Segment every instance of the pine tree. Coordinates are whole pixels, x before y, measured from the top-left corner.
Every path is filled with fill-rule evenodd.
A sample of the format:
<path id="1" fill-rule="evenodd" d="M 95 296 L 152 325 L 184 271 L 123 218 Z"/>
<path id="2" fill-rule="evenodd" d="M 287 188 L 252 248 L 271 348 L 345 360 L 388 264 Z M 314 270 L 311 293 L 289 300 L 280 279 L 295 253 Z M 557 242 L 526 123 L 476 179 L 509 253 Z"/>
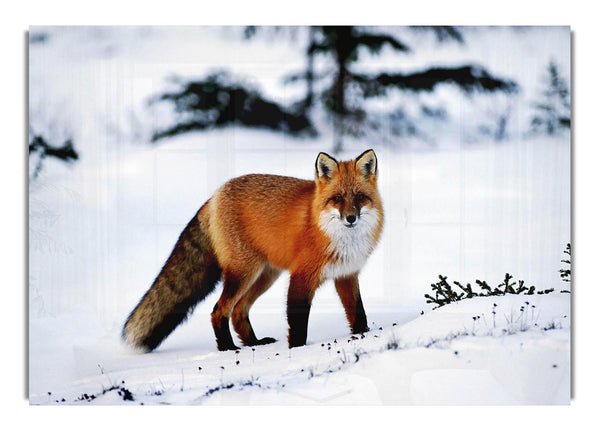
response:
<path id="1" fill-rule="evenodd" d="M 79 157 L 79 155 L 75 149 L 71 138 L 65 141 L 62 146 L 56 146 L 52 145 L 41 135 L 32 134 L 29 146 L 29 154 L 30 158 L 34 154 L 38 154 L 38 159 L 34 170 L 30 177 L 30 180 L 35 180 L 39 175 L 41 171 L 43 162 L 46 157 L 51 157 L 69 163 L 76 161 Z"/>
<path id="2" fill-rule="evenodd" d="M 191 131 L 225 127 L 233 125 L 242 125 L 248 127 L 265 128 L 294 135 L 307 134 L 312 136 L 316 133 L 309 119 L 304 113 L 293 107 L 288 108 L 262 96 L 258 90 L 236 80 L 224 72 L 219 72 L 209 75 L 204 79 L 191 81 L 186 83 L 178 83 L 180 88 L 176 92 L 165 93 L 151 100 L 150 104 L 165 101 L 172 102 L 180 116 L 176 124 L 154 133 L 151 141 L 155 141 L 168 137 Z"/>
<path id="3" fill-rule="evenodd" d="M 515 82 L 495 77 L 483 67 L 471 64 L 454 67 L 433 67 L 410 73 L 360 73 L 355 66 L 364 52 L 376 56 L 386 47 L 397 53 L 407 54 L 412 50 L 394 35 L 386 34 L 372 27 L 341 26 L 312 26 L 307 29 L 306 69 L 286 78 L 287 82 L 306 81 L 306 92 L 304 97 L 288 108 L 262 97 L 259 92 L 240 82 L 233 82 L 227 74 L 214 74 L 203 80 L 190 82 L 182 86 L 178 92 L 164 94 L 153 100 L 172 101 L 177 112 L 181 113 L 181 121 L 168 129 L 156 132 L 152 140 L 190 131 L 236 124 L 253 127 L 264 127 L 293 134 L 304 134 L 315 135 L 317 131 L 310 120 L 310 111 L 315 104 L 320 103 L 333 120 L 334 144 L 333 153 L 343 151 L 344 137 L 351 134 L 360 135 L 364 130 L 368 114 L 363 107 L 363 100 L 384 95 L 393 90 L 408 92 L 433 92 L 439 84 L 453 84 L 468 94 L 476 91 L 513 93 L 519 88 Z M 464 43 L 460 30 L 455 27 L 438 26 L 434 27 L 414 27 L 415 31 L 433 31 L 440 41 L 452 40 L 458 43 Z M 254 26 L 244 27 L 244 38 L 249 39 L 255 38 L 261 28 Z M 332 65 L 329 70 L 315 72 L 316 58 L 329 59 L 324 63 Z M 284 27 L 272 27 L 273 34 L 282 34 Z M 407 128 L 414 131 L 414 126 L 408 124 Z M 297 29 L 293 28 L 291 34 L 296 35 Z"/>
<path id="4" fill-rule="evenodd" d="M 570 282 L 571 280 L 571 246 L 569 242 L 566 246 L 566 248 L 563 252 L 563 253 L 567 254 L 568 258 L 564 259 L 560 261 L 568 265 L 568 267 L 563 269 L 559 269 L 560 276 L 562 280 L 566 282 Z"/>
<path id="5" fill-rule="evenodd" d="M 326 110 L 334 116 L 334 154 L 343 150 L 343 137 L 360 128 L 367 115 L 360 105 L 360 100 L 384 95 L 391 89 L 415 92 L 431 92 L 441 83 L 451 83 L 467 93 L 478 91 L 492 92 L 499 91 L 510 93 L 517 91 L 518 87 L 515 82 L 494 77 L 485 68 L 475 65 L 467 65 L 456 67 L 435 67 L 412 73 L 381 73 L 369 74 L 354 72 L 353 65 L 359 61 L 361 47 L 372 55 L 378 55 L 384 47 L 388 47 L 399 53 L 407 53 L 412 50 L 404 43 L 394 36 L 374 31 L 368 28 L 349 26 L 326 26 L 311 28 L 312 36 L 306 53 L 312 60 L 312 56 L 319 55 L 329 57 L 334 62 L 333 80 L 321 95 Z M 465 43 L 458 28 L 441 26 L 439 27 L 415 27 L 416 30 L 429 30 L 434 32 L 440 41 L 453 40 L 459 43 Z M 351 107 L 347 96 L 350 91 L 359 93 Z M 312 81 L 319 78 L 306 72 L 306 78 L 311 80 L 310 88 L 312 93 Z M 314 95 L 311 93 L 306 96 L 313 100 Z"/>
<path id="6" fill-rule="evenodd" d="M 562 76 L 556 63 L 551 61 L 548 66 L 544 78 L 545 88 L 541 92 L 540 101 L 533 105 L 535 113 L 531 121 L 531 131 L 534 133 L 544 133 L 548 135 L 553 135 L 562 130 L 570 129 L 570 94 L 567 82 Z"/>

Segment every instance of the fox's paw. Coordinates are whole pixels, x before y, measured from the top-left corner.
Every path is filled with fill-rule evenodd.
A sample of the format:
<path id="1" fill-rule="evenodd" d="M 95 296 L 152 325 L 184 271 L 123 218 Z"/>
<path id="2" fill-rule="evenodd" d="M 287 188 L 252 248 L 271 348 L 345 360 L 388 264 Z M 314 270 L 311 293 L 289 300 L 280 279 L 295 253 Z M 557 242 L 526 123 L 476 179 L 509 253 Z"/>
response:
<path id="1" fill-rule="evenodd" d="M 241 348 L 232 343 L 218 343 L 218 349 L 219 351 L 238 350 Z"/>
<path id="2" fill-rule="evenodd" d="M 265 337 L 258 340 L 257 341 L 256 345 L 264 345 L 273 343 L 277 341 L 277 340 L 271 337 Z"/>
<path id="3" fill-rule="evenodd" d="M 250 346 L 263 345 L 270 344 L 276 342 L 277 340 L 271 337 L 264 337 L 264 338 L 252 340 L 245 343 L 246 346 Z"/>
<path id="4" fill-rule="evenodd" d="M 352 332 L 354 334 L 361 334 L 367 332 L 369 332 L 370 328 L 366 325 L 362 326 L 360 326 L 353 329 Z"/>

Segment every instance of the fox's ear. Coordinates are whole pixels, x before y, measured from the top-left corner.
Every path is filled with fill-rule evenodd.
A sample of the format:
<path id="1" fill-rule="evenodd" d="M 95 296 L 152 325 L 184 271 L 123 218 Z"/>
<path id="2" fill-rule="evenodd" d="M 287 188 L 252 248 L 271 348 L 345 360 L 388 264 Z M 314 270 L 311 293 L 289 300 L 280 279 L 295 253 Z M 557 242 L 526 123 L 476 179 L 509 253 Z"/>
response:
<path id="1" fill-rule="evenodd" d="M 374 151 L 371 149 L 364 152 L 359 156 L 355 160 L 355 165 L 362 174 L 367 177 L 371 175 L 375 175 L 377 172 L 377 159 Z"/>
<path id="2" fill-rule="evenodd" d="M 334 171 L 338 166 L 338 162 L 332 157 L 325 153 L 321 152 L 318 156 L 315 165 L 317 178 L 322 178 L 331 179 Z"/>

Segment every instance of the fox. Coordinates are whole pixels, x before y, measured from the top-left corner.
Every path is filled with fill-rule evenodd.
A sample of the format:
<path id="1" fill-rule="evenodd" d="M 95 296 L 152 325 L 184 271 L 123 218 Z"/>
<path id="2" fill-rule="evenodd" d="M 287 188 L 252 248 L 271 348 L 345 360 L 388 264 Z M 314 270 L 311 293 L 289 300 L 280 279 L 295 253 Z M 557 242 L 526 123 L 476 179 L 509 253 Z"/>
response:
<path id="1" fill-rule="evenodd" d="M 276 342 L 272 337 L 257 338 L 249 319 L 249 311 L 253 304 L 285 270 L 290 275 L 287 299 L 288 347 L 292 348 L 306 345 L 309 313 L 316 290 L 327 280 L 333 280 L 352 333 L 357 334 L 369 331 L 359 288 L 358 274 L 380 240 L 384 217 L 382 202 L 377 188 L 378 162 L 374 150 L 368 149 L 353 160 L 340 161 L 321 151 L 315 162 L 314 181 L 278 175 L 250 174 L 232 179 L 219 188 L 201 207 L 180 235 L 171 253 L 151 286 L 127 318 L 122 331 L 122 340 L 139 351 L 148 352 L 159 346 L 170 333 L 191 314 L 195 306 L 214 290 L 220 280 L 224 288 L 210 315 L 218 350 L 237 350 L 229 328 L 230 321 L 243 346 L 256 346 Z"/>

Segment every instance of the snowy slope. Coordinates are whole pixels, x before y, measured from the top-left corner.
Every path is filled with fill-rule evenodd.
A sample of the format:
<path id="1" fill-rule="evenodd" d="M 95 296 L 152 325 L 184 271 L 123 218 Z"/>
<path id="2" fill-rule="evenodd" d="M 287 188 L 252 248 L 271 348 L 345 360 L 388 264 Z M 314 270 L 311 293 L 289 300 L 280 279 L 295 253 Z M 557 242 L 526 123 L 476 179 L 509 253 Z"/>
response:
<path id="1" fill-rule="evenodd" d="M 96 339 L 93 344 L 82 343 L 73 348 L 74 373 L 47 387 L 48 391 L 29 394 L 32 404 L 115 404 L 124 403 L 141 404 L 455 404 L 568 404 L 570 391 L 570 331 L 569 294 L 552 294 L 527 297 L 511 296 L 465 300 L 427 313 L 405 324 L 393 323 L 384 327 L 373 321 L 371 331 L 363 336 L 352 336 L 342 333 L 336 337 L 324 337 L 304 347 L 289 350 L 283 340 L 272 345 L 241 349 L 237 352 L 217 352 L 211 346 L 163 349 L 151 354 L 139 355 L 121 350 L 114 339 Z M 74 342 L 70 337 L 54 343 L 68 345 Z M 46 321 L 44 327 L 55 327 L 60 324 Z"/>

